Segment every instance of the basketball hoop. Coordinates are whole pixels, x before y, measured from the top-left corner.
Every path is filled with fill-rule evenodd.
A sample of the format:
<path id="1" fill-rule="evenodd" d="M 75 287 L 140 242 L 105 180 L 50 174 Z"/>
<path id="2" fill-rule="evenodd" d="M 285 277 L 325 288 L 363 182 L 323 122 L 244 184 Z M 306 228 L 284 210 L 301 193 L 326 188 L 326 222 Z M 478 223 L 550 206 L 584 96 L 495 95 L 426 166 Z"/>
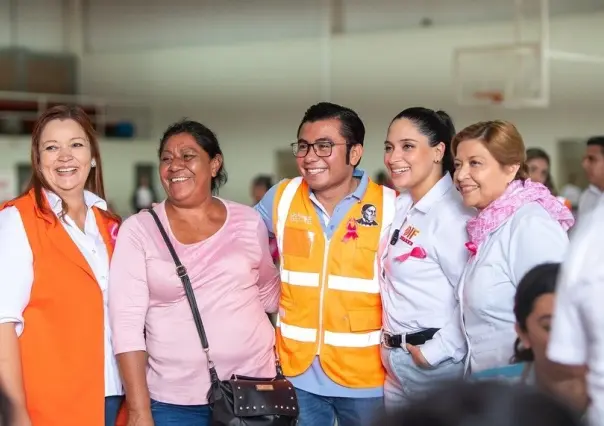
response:
<path id="1" fill-rule="evenodd" d="M 536 43 L 511 44 L 457 48 L 454 57 L 454 80 L 458 104 L 465 106 L 485 106 L 515 108 L 547 107 L 550 103 L 545 88 L 545 80 L 541 74 L 544 65 L 541 56 L 541 45 Z"/>
<path id="2" fill-rule="evenodd" d="M 473 98 L 482 102 L 486 101 L 492 104 L 499 105 L 503 103 L 505 99 L 503 92 L 499 91 L 478 91 L 473 93 Z"/>

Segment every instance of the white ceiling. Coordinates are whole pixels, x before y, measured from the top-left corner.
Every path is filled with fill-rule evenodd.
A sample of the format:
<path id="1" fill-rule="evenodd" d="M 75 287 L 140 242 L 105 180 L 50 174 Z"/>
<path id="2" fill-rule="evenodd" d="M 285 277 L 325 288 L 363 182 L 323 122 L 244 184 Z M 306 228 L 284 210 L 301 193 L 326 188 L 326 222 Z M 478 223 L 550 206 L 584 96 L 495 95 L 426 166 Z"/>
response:
<path id="1" fill-rule="evenodd" d="M 341 0 L 345 25 L 345 32 L 371 31 L 421 26 L 424 19 L 429 19 L 433 25 L 461 25 L 467 23 L 512 20 L 514 16 L 514 0 Z M 589 13 L 600 10 L 604 10 L 604 0 L 549 0 L 550 16 L 569 14 Z M 524 0 L 523 9 L 527 17 L 534 16 L 539 12 L 541 0 Z"/>

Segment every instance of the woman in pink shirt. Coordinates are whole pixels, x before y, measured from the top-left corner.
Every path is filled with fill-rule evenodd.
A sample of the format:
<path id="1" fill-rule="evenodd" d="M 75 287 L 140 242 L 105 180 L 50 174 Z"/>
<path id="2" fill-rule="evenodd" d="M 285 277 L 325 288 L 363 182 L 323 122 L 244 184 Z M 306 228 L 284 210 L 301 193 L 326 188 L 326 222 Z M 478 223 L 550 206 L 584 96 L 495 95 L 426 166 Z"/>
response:
<path id="1" fill-rule="evenodd" d="M 221 379 L 229 379 L 232 374 L 266 377 L 275 377 L 274 331 L 265 312 L 277 311 L 279 291 L 279 277 L 269 251 L 267 231 L 260 217 L 252 208 L 211 196 L 226 179 L 221 150 L 215 135 L 201 123 L 183 120 L 168 128 L 160 142 L 160 178 L 168 198 L 154 208 L 189 275 L 207 335 L 211 355 Z M 170 254 L 150 213 L 144 211 L 127 219 L 120 228 L 110 272 L 109 307 L 114 347 L 125 387 L 130 426 L 208 425 L 211 414 L 206 395 L 210 385 L 206 354 L 202 349 L 185 292 Z"/>

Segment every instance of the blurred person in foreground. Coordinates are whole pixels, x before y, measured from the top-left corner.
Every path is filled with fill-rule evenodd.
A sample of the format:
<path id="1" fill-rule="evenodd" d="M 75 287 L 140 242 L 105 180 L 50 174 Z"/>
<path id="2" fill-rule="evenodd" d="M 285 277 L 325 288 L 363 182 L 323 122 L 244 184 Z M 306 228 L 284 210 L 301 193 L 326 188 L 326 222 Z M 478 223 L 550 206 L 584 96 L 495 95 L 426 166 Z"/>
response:
<path id="1" fill-rule="evenodd" d="M 582 424 L 577 414 L 561 402 L 531 387 L 515 386 L 494 382 L 473 383 L 469 382 L 451 382 L 443 385 L 409 406 L 378 419 L 373 425 L 378 426 L 567 426 L 578 426 Z"/>
<path id="2" fill-rule="evenodd" d="M 19 197 L 0 207 L 0 268 L 4 277 L 0 282 L 0 380 L 16 408 L 14 426 L 113 426 L 123 398 L 123 391 L 111 343 L 112 336 L 107 314 L 107 291 L 110 261 L 119 218 L 106 209 L 99 145 L 90 120 L 79 107 L 57 106 L 44 112 L 37 121 L 32 135 L 31 156 L 33 174 L 27 191 Z"/>
<path id="3" fill-rule="evenodd" d="M 601 305 L 604 298 L 604 251 L 602 247 L 602 237 L 604 233 L 604 204 L 600 203 L 596 208 L 577 225 L 572 238 L 568 254 L 563 263 L 554 315 L 553 326 L 548 348 L 547 355 L 552 361 L 577 368 L 587 367 L 587 393 L 591 401 L 588 410 L 588 419 L 592 426 L 604 425 L 604 310 Z"/>
<path id="4" fill-rule="evenodd" d="M 250 207 L 214 196 L 227 177 L 220 145 L 214 133 L 201 123 L 186 120 L 170 125 L 159 142 L 159 176 L 168 198 L 153 207 L 178 256 L 188 272 L 215 366 L 221 381 L 235 375 L 273 378 L 276 374 L 274 330 L 265 312 L 276 312 L 279 293 L 279 276 L 269 253 L 267 231 L 259 214 Z M 126 391 L 130 426 L 203 426 L 211 424 L 211 410 L 207 396 L 210 385 L 207 356 L 202 348 L 185 291 L 168 248 L 151 214 L 145 210 L 128 218 L 120 228 L 110 272 L 109 298 L 111 323 L 114 329 L 114 344 Z"/>

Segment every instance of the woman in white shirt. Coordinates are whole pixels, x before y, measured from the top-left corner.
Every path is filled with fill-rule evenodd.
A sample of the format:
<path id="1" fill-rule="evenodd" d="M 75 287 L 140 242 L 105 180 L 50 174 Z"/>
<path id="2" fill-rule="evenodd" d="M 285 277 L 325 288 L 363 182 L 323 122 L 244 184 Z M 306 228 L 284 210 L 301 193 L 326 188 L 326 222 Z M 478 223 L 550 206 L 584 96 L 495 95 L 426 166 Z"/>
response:
<path id="1" fill-rule="evenodd" d="M 381 291 L 383 303 L 383 319 L 382 358 L 387 374 L 384 391 L 386 406 L 390 408 L 407 402 L 430 388 L 440 379 L 460 378 L 463 374 L 463 360 L 466 353 L 466 344 L 461 325 L 457 297 L 457 286 L 469 254 L 464 246 L 467 241 L 466 222 L 475 212 L 463 206 L 461 197 L 452 182 L 453 160 L 449 145 L 455 132 L 450 118 L 445 112 L 416 107 L 403 110 L 391 122 L 385 144 L 384 163 L 396 188 L 403 191 L 397 199 L 397 210 L 390 234 L 381 244 L 383 268 L 381 276 Z"/>
<path id="2" fill-rule="evenodd" d="M 464 273 L 460 287 L 460 301 L 469 353 L 467 365 L 473 373 L 509 364 L 512 357 L 515 337 L 514 297 L 518 283 L 527 272 L 538 264 L 562 261 L 568 244 L 567 230 L 574 222 L 571 212 L 553 196 L 544 185 L 527 180 L 528 172 L 525 162 L 525 147 L 521 136 L 513 124 L 502 121 L 488 121 L 471 125 L 457 134 L 453 140 L 452 147 L 455 158 L 455 183 L 461 192 L 465 205 L 479 209 L 478 215 L 469 221 L 467 228 L 470 240 L 467 246 L 471 256 Z"/>
<path id="3" fill-rule="evenodd" d="M 23 195 L 0 206 L 0 354 L 0 380 L 13 403 L 16 426 L 113 426 L 123 399 L 122 386 L 112 348 L 107 312 L 107 289 L 109 264 L 119 218 L 108 211 L 104 196 L 100 152 L 91 122 L 83 111 L 78 107 L 56 106 L 44 112 L 39 118 L 34 129 L 31 148 L 33 173 L 29 187 Z"/>

